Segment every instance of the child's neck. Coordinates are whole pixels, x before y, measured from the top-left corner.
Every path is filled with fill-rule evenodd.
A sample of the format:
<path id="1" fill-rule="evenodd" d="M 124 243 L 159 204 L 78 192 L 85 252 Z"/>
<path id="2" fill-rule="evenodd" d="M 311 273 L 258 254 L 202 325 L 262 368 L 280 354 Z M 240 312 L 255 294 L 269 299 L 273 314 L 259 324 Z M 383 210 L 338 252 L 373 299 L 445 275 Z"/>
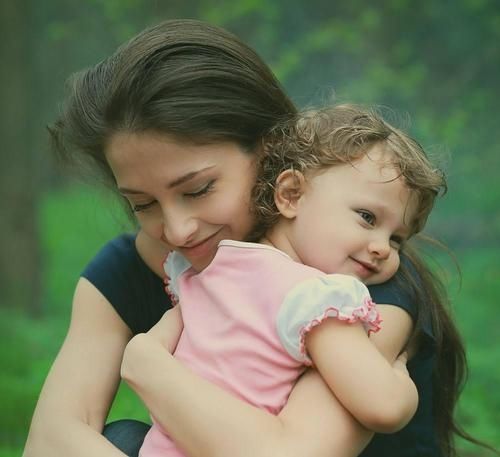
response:
<path id="1" fill-rule="evenodd" d="M 285 253 L 291 257 L 294 261 L 302 263 L 301 260 L 296 253 L 291 240 L 289 236 L 286 227 L 278 222 L 275 226 L 268 230 L 264 237 L 259 240 L 259 243 L 266 245 L 271 246 Z"/>

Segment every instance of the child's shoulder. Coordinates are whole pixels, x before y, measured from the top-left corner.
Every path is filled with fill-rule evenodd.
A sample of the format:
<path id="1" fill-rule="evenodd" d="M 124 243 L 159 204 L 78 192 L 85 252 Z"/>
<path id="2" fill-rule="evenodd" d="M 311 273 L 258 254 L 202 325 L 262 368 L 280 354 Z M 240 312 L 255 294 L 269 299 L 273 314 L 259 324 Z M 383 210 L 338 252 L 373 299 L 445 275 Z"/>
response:
<path id="1" fill-rule="evenodd" d="M 294 279 L 301 278 L 306 279 L 311 277 L 322 276 L 326 275 L 319 270 L 295 261 L 286 253 L 272 246 L 260 243 L 247 242 L 230 240 L 222 240 L 219 244 L 219 250 L 216 257 L 227 258 L 240 259 L 243 267 L 250 268 L 254 268 L 266 274 L 270 270 L 274 270 L 283 276 L 293 276 Z"/>

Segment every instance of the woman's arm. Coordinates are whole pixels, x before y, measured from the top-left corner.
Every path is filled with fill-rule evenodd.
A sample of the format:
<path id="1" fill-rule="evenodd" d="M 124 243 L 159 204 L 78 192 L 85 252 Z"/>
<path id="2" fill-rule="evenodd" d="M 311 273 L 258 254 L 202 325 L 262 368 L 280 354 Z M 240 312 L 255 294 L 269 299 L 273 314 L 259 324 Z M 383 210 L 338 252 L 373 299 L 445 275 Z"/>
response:
<path id="1" fill-rule="evenodd" d="M 123 351 L 131 335 L 130 331 L 117 314 L 110 304 L 90 282 L 82 278 L 77 285 L 74 298 L 71 322 L 67 336 L 46 380 L 37 404 L 24 452 L 24 457 L 39 457 L 43 456 L 58 457 L 124 457 L 123 453 L 109 443 L 101 434 L 105 419 L 118 385 L 120 363 Z"/>
<path id="2" fill-rule="evenodd" d="M 369 339 L 361 323 L 351 324 L 331 317 L 313 329 L 306 335 L 306 345 L 308 353 L 322 377 L 346 409 L 368 429 L 381 433 L 393 433 L 406 425 L 415 413 L 418 403 L 418 392 L 403 363 L 390 364 Z"/>
<path id="3" fill-rule="evenodd" d="M 170 435 L 189 457 L 302 457 L 306 455 L 310 457 L 353 457 L 359 454 L 374 434 L 362 427 L 340 404 L 316 372 L 309 372 L 300 379 L 294 388 L 287 404 L 277 417 L 242 401 L 207 381 L 195 375 L 170 355 L 160 343 L 149 335 L 142 334 L 135 337 L 127 347 L 122 368 L 123 376 L 142 399 L 160 425 L 169 431 Z M 394 306 L 378 305 L 385 325 L 373 341 L 391 364 L 407 343 L 412 327 L 411 317 L 404 311 Z"/>
<path id="4" fill-rule="evenodd" d="M 337 402 L 320 378 L 312 373 L 307 374 L 295 389 L 290 400 L 289 410 L 281 416 L 274 416 L 240 400 L 213 384 L 197 376 L 169 354 L 159 342 L 146 333 L 133 338 L 127 347 L 122 368 L 122 375 L 150 409 L 153 416 L 168 432 L 182 450 L 190 457 L 255 457 L 259 456 L 280 457 L 308 456 L 331 457 L 333 449 L 337 457 L 357 455 L 368 442 L 371 434 L 360 426 Z M 299 420 L 305 409 L 312 410 L 311 422 Z M 322 420 L 318 422 L 314 417 L 318 413 Z"/>

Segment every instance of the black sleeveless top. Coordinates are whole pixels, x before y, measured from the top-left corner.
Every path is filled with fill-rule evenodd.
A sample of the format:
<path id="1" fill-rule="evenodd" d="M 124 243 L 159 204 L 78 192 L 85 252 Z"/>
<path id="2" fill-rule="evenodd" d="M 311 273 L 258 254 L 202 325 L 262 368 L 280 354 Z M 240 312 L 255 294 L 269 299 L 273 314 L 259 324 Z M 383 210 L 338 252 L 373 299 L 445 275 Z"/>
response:
<path id="1" fill-rule="evenodd" d="M 107 299 L 134 334 L 148 331 L 171 305 L 168 295 L 165 293 L 163 281 L 143 262 L 135 247 L 135 235 L 124 234 L 107 243 L 82 272 L 82 276 L 91 282 Z M 429 326 L 424 326 L 424 341 L 418 352 L 408 364 L 408 370 L 419 391 L 419 405 L 415 415 L 408 425 L 398 432 L 390 435 L 376 434 L 371 442 L 360 456 L 365 457 L 441 457 L 432 421 L 432 375 L 434 363 L 433 337 Z M 416 314 L 416 305 L 413 299 L 397 285 L 394 279 L 383 284 L 368 287 L 375 303 L 393 304 L 405 310 L 414 318 Z"/>

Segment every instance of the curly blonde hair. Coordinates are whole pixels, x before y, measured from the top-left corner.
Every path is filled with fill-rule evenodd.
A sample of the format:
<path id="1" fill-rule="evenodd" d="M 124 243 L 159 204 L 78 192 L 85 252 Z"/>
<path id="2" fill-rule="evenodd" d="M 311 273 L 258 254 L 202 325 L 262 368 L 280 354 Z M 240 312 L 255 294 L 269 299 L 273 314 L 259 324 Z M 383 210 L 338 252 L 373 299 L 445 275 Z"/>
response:
<path id="1" fill-rule="evenodd" d="M 423 229 L 437 195 L 446 192 L 446 184 L 443 172 L 432 164 L 420 144 L 405 133 L 388 123 L 376 109 L 367 109 L 353 104 L 344 104 L 326 108 L 306 111 L 272 129 L 264 139 L 257 168 L 257 180 L 253 190 L 254 211 L 256 218 L 256 228 L 249 239 L 258 240 L 276 223 L 280 215 L 274 201 L 275 187 L 276 181 L 281 172 L 290 169 L 298 171 L 307 176 L 333 166 L 348 163 L 352 163 L 361 158 L 375 145 L 381 145 L 391 153 L 391 165 L 395 167 L 403 178 L 407 187 L 417 193 L 418 207 L 413 221 L 411 221 L 412 235 Z"/>

